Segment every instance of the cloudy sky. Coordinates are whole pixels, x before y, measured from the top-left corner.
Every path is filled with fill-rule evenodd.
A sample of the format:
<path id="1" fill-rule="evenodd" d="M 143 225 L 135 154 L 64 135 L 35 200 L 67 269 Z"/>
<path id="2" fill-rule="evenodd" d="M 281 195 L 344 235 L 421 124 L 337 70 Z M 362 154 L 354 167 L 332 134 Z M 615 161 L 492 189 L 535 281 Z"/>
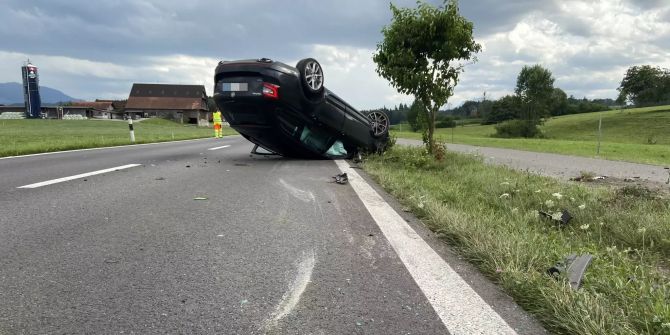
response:
<path id="1" fill-rule="evenodd" d="M 154 83 L 203 84 L 211 95 L 213 71 L 219 60 L 268 57 L 292 64 L 305 57 L 316 57 L 324 66 L 326 85 L 358 108 L 370 108 L 412 101 L 410 97 L 400 95 L 383 79 L 376 75 L 371 57 L 381 37 L 381 28 L 390 22 L 389 0 L 294 0 L 288 1 L 250 0 L 40 0 L 0 0 L 0 82 L 20 82 L 20 66 L 28 58 L 39 67 L 41 84 L 62 90 L 67 94 L 82 99 L 110 98 L 125 99 L 133 82 Z M 484 46 L 477 63 L 467 66 L 450 102 L 456 105 L 468 99 L 480 99 L 485 91 L 489 98 L 496 98 L 512 92 L 518 72 L 526 64 L 541 64 L 553 71 L 556 86 L 577 97 L 616 98 L 618 84 L 629 66 L 649 64 L 670 68 L 670 0 L 460 0 L 461 13 L 475 24 L 475 39 Z M 392 0 L 398 6 L 415 6 L 414 0 Z"/>

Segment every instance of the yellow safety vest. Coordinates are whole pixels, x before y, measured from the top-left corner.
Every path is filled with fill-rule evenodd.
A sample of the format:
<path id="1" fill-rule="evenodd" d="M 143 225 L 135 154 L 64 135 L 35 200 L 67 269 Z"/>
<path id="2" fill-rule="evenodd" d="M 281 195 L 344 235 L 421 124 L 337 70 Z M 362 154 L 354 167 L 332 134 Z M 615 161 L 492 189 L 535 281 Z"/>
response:
<path id="1" fill-rule="evenodd" d="M 221 123 L 222 121 L 222 116 L 220 111 L 217 111 L 213 113 L 213 122 L 217 123 L 215 122 Z"/>

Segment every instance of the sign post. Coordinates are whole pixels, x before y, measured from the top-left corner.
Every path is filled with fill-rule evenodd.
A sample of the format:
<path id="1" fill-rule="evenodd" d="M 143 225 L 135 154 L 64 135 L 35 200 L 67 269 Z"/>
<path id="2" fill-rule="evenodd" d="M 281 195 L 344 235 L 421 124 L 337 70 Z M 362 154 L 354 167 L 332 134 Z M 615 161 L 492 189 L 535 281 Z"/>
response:
<path id="1" fill-rule="evenodd" d="M 133 125 L 132 117 L 129 117 L 128 120 L 129 129 L 130 133 L 130 137 L 131 143 L 135 144 L 135 136 L 134 132 Z"/>

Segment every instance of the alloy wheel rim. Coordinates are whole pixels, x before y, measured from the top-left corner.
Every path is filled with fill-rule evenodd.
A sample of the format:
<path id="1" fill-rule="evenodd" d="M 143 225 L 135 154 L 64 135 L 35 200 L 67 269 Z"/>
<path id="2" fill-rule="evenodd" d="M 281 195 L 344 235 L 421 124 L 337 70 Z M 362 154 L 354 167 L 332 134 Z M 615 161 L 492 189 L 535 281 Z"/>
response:
<path id="1" fill-rule="evenodd" d="M 312 90 L 316 91 L 320 90 L 323 84 L 323 75 L 322 70 L 319 64 L 315 62 L 309 62 L 305 68 L 305 77 L 307 84 Z"/>
<path id="2" fill-rule="evenodd" d="M 373 112 L 368 115 L 371 120 L 371 125 L 375 136 L 379 136 L 384 134 L 388 129 L 388 120 L 387 116 L 383 113 L 379 112 Z"/>

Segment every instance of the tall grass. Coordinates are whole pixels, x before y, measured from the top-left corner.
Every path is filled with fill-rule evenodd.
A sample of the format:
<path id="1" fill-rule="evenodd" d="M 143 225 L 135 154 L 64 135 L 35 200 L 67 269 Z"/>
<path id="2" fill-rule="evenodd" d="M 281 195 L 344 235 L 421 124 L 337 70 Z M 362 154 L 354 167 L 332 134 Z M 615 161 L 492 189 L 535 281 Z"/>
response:
<path id="1" fill-rule="evenodd" d="M 365 161 L 364 167 L 378 182 L 421 218 L 429 227 L 497 282 L 525 308 L 536 315 L 550 331 L 561 334 L 670 334 L 670 285 L 665 261 L 670 255 L 670 202 L 666 196 L 635 187 L 619 190 L 589 187 L 518 172 L 502 167 L 484 165 L 481 159 L 449 152 L 443 162 L 436 162 L 417 148 L 395 148 L 381 156 L 372 156 Z M 564 277 L 556 280 L 546 274 L 547 269 L 571 253 L 591 253 L 595 258 L 587 270 L 581 289 L 572 291 Z M 538 215 L 538 210 L 555 212 L 561 209 L 568 209 L 575 216 L 568 226 L 560 227 Z"/>

